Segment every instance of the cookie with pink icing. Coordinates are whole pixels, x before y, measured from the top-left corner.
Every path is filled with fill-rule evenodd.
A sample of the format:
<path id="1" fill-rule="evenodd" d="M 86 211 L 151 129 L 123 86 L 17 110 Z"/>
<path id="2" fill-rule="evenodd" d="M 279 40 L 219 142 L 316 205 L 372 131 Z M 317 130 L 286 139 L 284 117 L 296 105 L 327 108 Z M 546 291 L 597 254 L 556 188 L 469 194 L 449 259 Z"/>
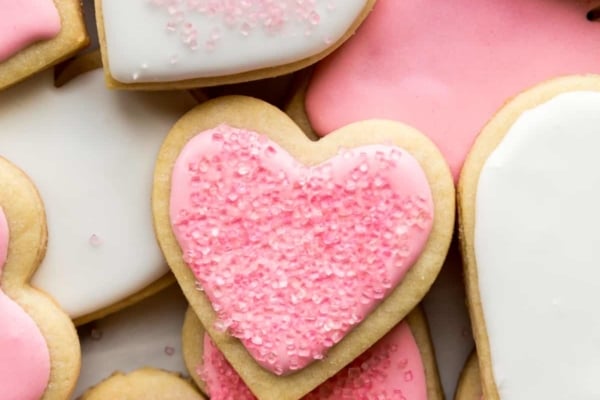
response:
<path id="1" fill-rule="evenodd" d="M 479 367 L 479 365 L 476 353 L 473 353 L 468 359 L 462 371 L 455 395 L 454 400 L 483 400 Z"/>
<path id="2" fill-rule="evenodd" d="M 214 0 L 150 0 L 101 0 L 96 2 L 96 11 L 100 40 L 108 85 L 112 87 L 149 89 L 158 88 L 190 88 L 248 81 L 286 74 L 312 64 L 329 54 L 351 36 L 373 7 L 375 0 L 315 0 L 307 1 L 285 0 L 232 0 L 228 1 Z"/>
<path id="3" fill-rule="evenodd" d="M 488 400 L 536 398 L 551 400 L 598 398 L 600 391 L 593 378 L 600 370 L 600 351 L 595 341 L 600 333 L 600 322 L 596 310 L 600 295 L 598 289 L 599 274 L 596 259 L 599 238 L 597 232 L 600 216 L 598 212 L 600 171 L 597 149 L 600 144 L 600 75 L 576 75 L 550 80 L 520 94 L 501 108 L 483 129 L 467 159 L 459 183 L 459 206 L 461 238 L 470 311 L 478 354 L 484 395 Z"/>
<path id="4" fill-rule="evenodd" d="M 0 352 L 0 397 L 4 400 L 60 400 L 68 398 L 73 390 L 79 373 L 80 361 L 79 343 L 75 329 L 70 319 L 49 296 L 30 285 L 30 280 L 45 255 L 47 236 L 44 208 L 35 187 L 23 172 L 4 159 L 0 158 Z"/>
<path id="5" fill-rule="evenodd" d="M 598 0 L 484 0 L 475 2 L 468 0 L 436 0 L 424 2 L 416 0 L 381 0 L 358 31 L 340 50 L 317 65 L 304 94 L 294 104 L 295 114 L 306 115 L 309 127 L 321 136 L 349 123 L 369 118 L 385 118 L 401 121 L 415 127 L 431 138 L 444 155 L 456 180 L 476 136 L 487 121 L 504 102 L 521 91 L 542 81 L 564 75 L 600 72 L 600 23 L 592 20 L 599 13 L 589 12 L 600 6 Z"/>
<path id="6" fill-rule="evenodd" d="M 88 39 L 83 20 L 81 5 L 79 0 L 0 0 L 0 90 L 12 85 L 35 73 L 59 62 L 69 57 L 88 43 Z"/>
<path id="7" fill-rule="evenodd" d="M 379 120 L 365 121 L 342 128 L 320 142 L 311 142 L 283 112 L 259 100 L 240 96 L 221 98 L 204 103 L 186 114 L 171 130 L 159 154 L 155 174 L 153 200 L 155 227 L 161 247 L 185 294 L 218 347 L 260 399 L 296 399 L 303 396 L 361 354 L 406 316 L 426 293 L 438 273 L 449 246 L 453 222 L 453 183 L 444 159 L 430 141 L 414 129 L 395 122 Z"/>
<path id="8" fill-rule="evenodd" d="M 364 353 L 334 376 L 301 399 L 308 400 L 332 400 L 351 399 L 355 400 L 376 398 L 389 399 L 439 400 L 443 398 L 432 347 L 425 318 L 420 310 L 416 309 L 402 322 Z M 183 349 L 187 367 L 192 377 L 201 389 L 213 400 L 255 400 L 256 398 L 214 344 L 191 309 L 187 312 L 183 330 Z"/>

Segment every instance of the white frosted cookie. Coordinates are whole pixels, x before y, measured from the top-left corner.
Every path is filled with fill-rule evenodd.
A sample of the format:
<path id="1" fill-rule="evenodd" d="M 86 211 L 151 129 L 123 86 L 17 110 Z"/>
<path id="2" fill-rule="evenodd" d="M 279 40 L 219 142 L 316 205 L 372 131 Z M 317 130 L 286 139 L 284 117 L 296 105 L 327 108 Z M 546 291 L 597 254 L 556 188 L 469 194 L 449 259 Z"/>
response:
<path id="1" fill-rule="evenodd" d="M 120 302 L 137 293 L 163 277 L 168 271 L 153 234 L 150 201 L 154 160 L 164 137 L 177 118 L 195 103 L 187 93 L 121 93 L 107 90 L 104 85 L 102 71 L 97 69 L 74 76 L 83 69 L 93 68 L 93 56 L 76 62 L 60 78 L 63 87 L 55 88 L 52 71 L 45 72 L 0 94 L 0 154 L 19 164 L 37 185 L 46 207 L 49 237 L 47 254 L 32 281 L 35 286 L 51 294 L 72 318 L 82 321 L 98 315 Z"/>
<path id="2" fill-rule="evenodd" d="M 236 0 L 223 1 L 207 0 L 192 1 L 130 0 L 97 0 L 96 7 L 99 35 L 109 85 L 115 87 L 148 88 L 197 87 L 239 82 L 271 77 L 295 71 L 318 61 L 333 51 L 352 35 L 373 7 L 375 0 L 313 0 L 309 1 L 283 0 L 256 1 Z"/>
<path id="3" fill-rule="evenodd" d="M 597 344 L 600 333 L 600 319 L 595 312 L 600 298 L 600 274 L 597 263 L 597 250 L 600 246 L 599 226 L 600 178 L 600 75 L 566 77 L 546 82 L 519 95 L 505 105 L 485 127 L 471 151 L 461 177 L 459 189 L 459 204 L 462 247 L 464 253 L 468 296 L 480 364 L 484 395 L 487 400 L 543 399 L 552 400 L 600 398 L 597 378 L 600 374 L 600 349 Z"/>

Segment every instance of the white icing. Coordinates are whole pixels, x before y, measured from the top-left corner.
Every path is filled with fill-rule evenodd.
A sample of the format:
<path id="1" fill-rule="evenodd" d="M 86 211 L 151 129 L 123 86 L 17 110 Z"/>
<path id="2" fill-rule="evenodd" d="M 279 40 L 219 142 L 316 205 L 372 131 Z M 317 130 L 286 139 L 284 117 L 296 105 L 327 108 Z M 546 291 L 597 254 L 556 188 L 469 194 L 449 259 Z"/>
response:
<path id="1" fill-rule="evenodd" d="M 186 22 L 191 22 L 197 31 L 197 48 L 182 41 L 183 23 L 174 27 L 175 31 L 171 32 L 166 28 L 172 17 L 165 6 L 156 6 L 154 0 L 102 0 L 104 27 L 111 75 L 117 80 L 125 83 L 163 81 L 175 81 L 194 78 L 229 75 L 263 68 L 288 64 L 317 54 L 329 47 L 344 35 L 365 7 L 367 0 L 316 0 L 315 9 L 321 21 L 313 25 L 309 19 L 299 20 L 292 11 L 298 7 L 295 0 L 280 0 L 273 3 L 287 5 L 287 20 L 282 29 L 273 34 L 260 26 L 246 31 L 239 20 L 232 26 L 228 26 L 221 15 L 211 16 L 194 11 L 187 11 L 182 0 L 162 1 L 166 4 L 174 4 L 172 9 L 181 9 Z M 206 44 L 215 36 L 214 45 Z M 200 0 L 195 3 L 206 3 L 206 0 Z M 254 0 L 248 3 L 264 3 Z"/>
<path id="2" fill-rule="evenodd" d="M 597 310 L 600 303 L 600 267 L 598 253 L 600 246 L 600 92 L 573 92 L 560 95 L 542 105 L 523 113 L 487 160 L 479 178 L 476 201 L 475 251 L 478 268 L 480 293 L 491 350 L 494 375 L 502 400 L 569 400 L 600 399 L 600 318 Z"/>
<path id="3" fill-rule="evenodd" d="M 175 121 L 194 104 L 191 97 L 184 93 L 143 93 L 110 91 L 105 88 L 102 71 L 96 70 L 76 78 L 60 89 L 53 88 L 52 72 L 46 72 L 0 94 L 0 155 L 12 161 L 26 172 L 37 186 L 46 209 L 49 238 L 46 256 L 32 281 L 34 285 L 52 295 L 71 317 L 75 318 L 109 306 L 140 290 L 165 274 L 168 270 L 157 246 L 152 227 L 151 196 L 154 162 L 162 141 Z"/>
<path id="4" fill-rule="evenodd" d="M 130 372 L 143 367 L 152 367 L 187 375 L 187 371 L 183 359 L 181 338 L 183 322 L 187 303 L 177 286 L 173 287 L 120 312 L 93 323 L 91 327 L 85 327 L 80 334 L 82 353 L 82 369 L 73 398 L 77 398 L 90 387 L 96 385 L 117 371 Z"/>

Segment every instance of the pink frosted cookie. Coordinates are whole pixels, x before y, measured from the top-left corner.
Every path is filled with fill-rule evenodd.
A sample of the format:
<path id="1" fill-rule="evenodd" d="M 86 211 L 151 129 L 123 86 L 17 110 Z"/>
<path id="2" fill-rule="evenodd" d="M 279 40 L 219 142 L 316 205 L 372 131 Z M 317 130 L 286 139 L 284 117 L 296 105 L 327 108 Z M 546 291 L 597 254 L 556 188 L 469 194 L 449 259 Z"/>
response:
<path id="1" fill-rule="evenodd" d="M 454 400 L 483 400 L 479 367 L 479 365 L 476 353 L 473 353 L 468 359 L 462 371 L 455 395 Z"/>
<path id="2" fill-rule="evenodd" d="M 450 173 L 436 148 L 423 135 L 408 127 L 391 121 L 366 121 L 345 127 L 320 142 L 311 142 L 284 113 L 262 101 L 245 97 L 226 97 L 207 102 L 189 112 L 173 127 L 161 150 L 156 166 L 153 204 L 157 237 L 170 265 L 189 300 L 220 349 L 260 399 L 296 399 L 309 392 L 371 346 L 413 309 L 436 277 L 448 249 L 453 223 L 453 186 Z"/>
<path id="3" fill-rule="evenodd" d="M 36 190 L 25 174 L 4 159 L 0 159 L 0 347 L 0 399 L 5 400 L 62 400 L 70 397 L 79 373 L 80 359 L 79 343 L 75 329 L 69 318 L 50 297 L 29 285 L 29 281 L 45 255 L 47 236 L 44 208 Z"/>
<path id="4" fill-rule="evenodd" d="M 597 305 L 600 300 L 600 274 L 597 261 L 600 192 L 600 161 L 597 150 L 600 145 L 600 74 L 557 78 L 543 83 L 518 95 L 497 112 L 481 132 L 465 163 L 459 183 L 459 202 L 461 238 L 470 311 L 478 353 L 484 396 L 489 400 L 513 400 L 537 398 L 551 400 L 600 398 L 600 390 L 594 377 L 600 375 L 600 349 L 596 343 L 600 333 L 600 318 L 597 314 Z"/>
<path id="5" fill-rule="evenodd" d="M 456 180 L 475 138 L 485 123 L 504 102 L 521 91 L 544 80 L 567 74 L 600 72 L 600 23 L 591 21 L 586 16 L 593 7 L 600 5 L 597 0 L 478 0 L 433 0 L 425 2 L 414 0 L 380 0 L 358 32 L 340 50 L 317 66 L 306 90 L 306 95 L 293 106 L 307 116 L 310 127 L 321 136 L 352 122 L 370 118 L 385 118 L 401 121 L 415 127 L 431 138 L 444 155 Z"/>
<path id="6" fill-rule="evenodd" d="M 12 85 L 39 71 L 59 62 L 67 58 L 87 44 L 88 40 L 83 21 L 80 0 L 0 0 L 0 90 Z"/>
<path id="7" fill-rule="evenodd" d="M 375 0 L 312 0 L 308 1 L 286 0 L 197 0 L 193 1 L 175 0 L 98 0 L 95 6 L 108 86 L 126 88 L 189 88 L 247 81 L 276 76 L 295 71 L 318 61 L 333 51 L 351 36 L 373 7 Z"/>
<path id="8" fill-rule="evenodd" d="M 382 399 L 401 400 L 405 399 L 418 400 L 434 400 L 443 398 L 432 347 L 424 315 L 417 309 L 375 344 L 342 370 L 301 399 L 303 400 Z M 191 309 L 187 313 L 183 331 L 183 350 L 187 365 L 194 380 L 213 400 L 255 400 L 254 396 L 212 341 Z"/>

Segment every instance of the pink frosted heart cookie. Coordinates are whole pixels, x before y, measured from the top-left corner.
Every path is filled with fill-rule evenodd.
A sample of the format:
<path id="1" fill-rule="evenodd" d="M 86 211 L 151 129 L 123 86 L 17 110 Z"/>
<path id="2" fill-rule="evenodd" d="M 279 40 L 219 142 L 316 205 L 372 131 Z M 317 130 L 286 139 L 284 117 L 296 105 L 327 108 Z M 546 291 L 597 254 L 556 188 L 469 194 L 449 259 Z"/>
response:
<path id="1" fill-rule="evenodd" d="M 306 96 L 294 106 L 306 112 L 311 129 L 321 136 L 352 122 L 370 118 L 385 118 L 401 121 L 415 127 L 431 138 L 445 156 L 456 180 L 474 139 L 486 122 L 503 103 L 521 91 L 542 81 L 568 74 L 600 72 L 600 23 L 590 20 L 600 4 L 599 0 L 482 0 L 474 2 L 469 0 L 435 0 L 426 2 L 415 0 L 381 0 L 358 31 L 344 47 L 317 66 L 306 90 Z"/>
<path id="2" fill-rule="evenodd" d="M 52 298 L 30 286 L 29 280 L 45 256 L 47 236 L 44 208 L 36 190 L 25 174 L 4 159 L 0 159 L 0 347 L 0 397 L 4 400 L 59 400 L 68 398 L 74 388 L 79 373 L 80 359 L 79 343 L 75 329 L 69 318 L 56 304 Z"/>
<path id="3" fill-rule="evenodd" d="M 338 373 L 301 399 L 308 400 L 367 399 L 376 398 L 395 399 L 434 400 L 443 398 L 426 322 L 423 314 L 417 309 L 369 349 Z M 256 398 L 214 344 L 203 328 L 193 311 L 188 310 L 183 330 L 183 350 L 188 368 L 197 384 L 214 400 L 252 400 Z"/>
<path id="4" fill-rule="evenodd" d="M 310 142 L 285 114 L 261 101 L 243 97 L 227 97 L 208 102 L 191 111 L 175 125 L 162 147 L 155 174 L 154 203 L 155 225 L 161 247 L 184 292 L 218 346 L 260 398 L 285 398 L 276 396 L 302 396 L 358 356 L 394 326 L 414 307 L 430 286 L 446 254 L 452 229 L 453 184 L 443 161 L 431 143 L 411 128 L 389 121 L 368 121 L 343 128 L 322 142 Z"/>
<path id="5" fill-rule="evenodd" d="M 459 203 L 461 238 L 469 303 L 480 365 L 483 391 L 487 400 L 537 398 L 550 400 L 598 398 L 600 391 L 593 378 L 600 372 L 600 351 L 595 340 L 600 334 L 600 319 L 595 311 L 600 300 L 597 249 L 600 244 L 597 228 L 600 218 L 598 211 L 600 170 L 597 149 L 600 145 L 600 75 L 564 77 L 546 82 L 522 93 L 506 104 L 484 128 L 465 163 L 459 186 Z"/>
<path id="6" fill-rule="evenodd" d="M 103 57 L 109 86 L 125 88 L 185 88 L 208 86 L 247 81 L 276 76 L 295 71 L 314 63 L 329 54 L 351 36 L 373 7 L 375 0 L 315 0 L 307 1 L 285 0 L 201 0 L 195 1 L 173 0 L 100 0 L 95 3 Z"/>
<path id="7" fill-rule="evenodd" d="M 0 0 L 0 90 L 12 85 L 39 71 L 59 62 L 65 59 L 87 44 L 88 40 L 82 16 L 81 3 L 77 0 Z"/>

